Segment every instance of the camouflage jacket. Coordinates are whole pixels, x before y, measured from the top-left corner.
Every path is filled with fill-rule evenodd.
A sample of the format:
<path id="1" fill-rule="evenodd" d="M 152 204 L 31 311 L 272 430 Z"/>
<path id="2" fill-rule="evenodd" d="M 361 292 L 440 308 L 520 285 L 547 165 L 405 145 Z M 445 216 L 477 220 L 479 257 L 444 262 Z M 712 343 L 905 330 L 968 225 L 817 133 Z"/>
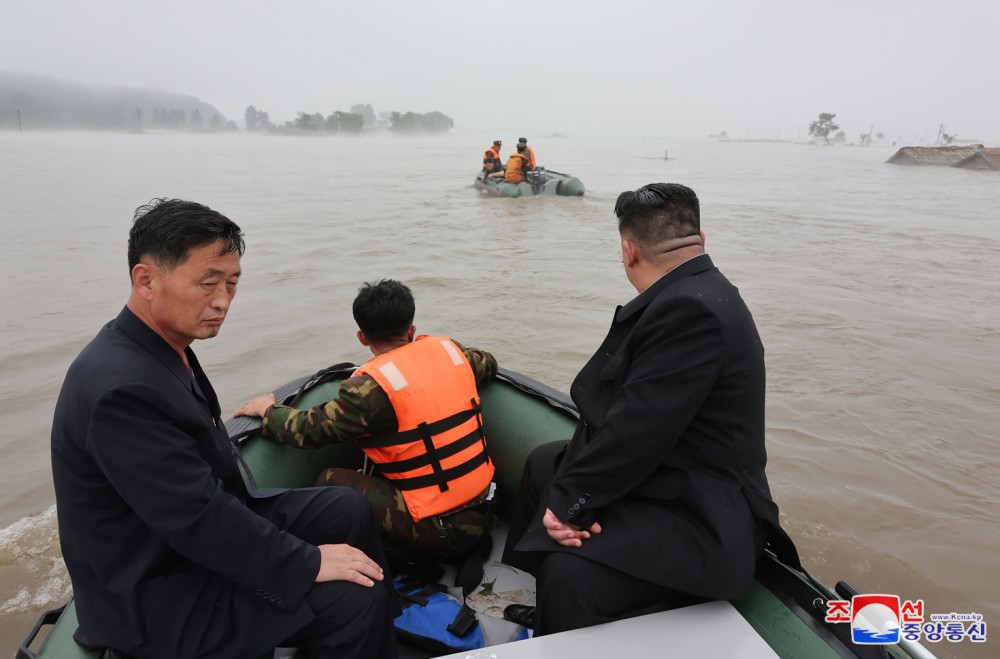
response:
<path id="1" fill-rule="evenodd" d="M 263 438 L 301 448 L 318 448 L 336 441 L 350 441 L 364 435 L 394 432 L 398 429 L 397 418 L 388 397 L 374 379 L 366 374 L 346 379 L 340 384 L 338 398 L 308 410 L 301 410 L 277 404 L 268 409 L 263 419 Z M 477 386 L 481 386 L 496 377 L 498 367 L 496 359 L 490 353 L 470 348 L 466 348 L 455 342 L 467 358 L 472 368 Z"/>

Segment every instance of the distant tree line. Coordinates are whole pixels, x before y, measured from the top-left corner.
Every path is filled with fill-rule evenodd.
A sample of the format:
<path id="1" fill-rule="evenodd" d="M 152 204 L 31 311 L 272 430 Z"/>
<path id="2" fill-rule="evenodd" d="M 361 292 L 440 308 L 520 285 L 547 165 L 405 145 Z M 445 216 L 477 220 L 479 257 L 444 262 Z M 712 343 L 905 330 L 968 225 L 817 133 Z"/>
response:
<path id="1" fill-rule="evenodd" d="M 314 133 L 327 133 L 356 135 L 360 133 L 364 126 L 364 117 L 360 114 L 345 112 L 338 110 L 325 117 L 319 113 L 311 114 L 303 112 L 299 112 L 295 120 L 291 122 L 286 122 L 284 128 L 293 132 Z"/>
<path id="2" fill-rule="evenodd" d="M 409 112 L 402 114 L 398 112 L 392 112 L 390 116 L 390 130 L 395 134 L 436 133 L 446 132 L 455 126 L 453 119 L 437 111 L 424 114 Z"/>
<path id="3" fill-rule="evenodd" d="M 146 122 L 142 119 L 140 109 L 136 110 L 137 119 L 136 123 L 138 128 L 144 129 L 149 127 L 159 130 L 177 131 L 192 130 L 198 131 L 206 129 L 213 131 L 230 130 L 239 130 L 234 121 L 226 121 L 223 116 L 217 112 L 213 112 L 205 127 L 201 111 L 196 107 L 188 113 L 180 109 L 172 108 L 168 109 L 157 109 L 153 111 L 150 123 L 147 127 Z"/>
<path id="4" fill-rule="evenodd" d="M 247 132 L 289 133 L 294 134 L 317 134 L 326 133 L 356 135 L 361 132 L 365 124 L 365 119 L 362 114 L 337 110 L 326 116 L 319 113 L 299 112 L 296 118 L 279 126 L 271 121 L 268 112 L 259 110 L 252 105 L 246 108 L 244 115 Z"/>
<path id="5" fill-rule="evenodd" d="M 370 126 L 376 124 L 376 116 L 374 110 L 370 104 L 356 104 L 351 106 L 350 112 L 354 114 L 358 114 L 362 116 L 364 120 L 364 124 Z"/>
<path id="6" fill-rule="evenodd" d="M 0 72 L 0 129 L 29 130 L 61 128 L 96 130 L 116 130 L 209 131 L 238 130 L 236 123 L 227 119 L 213 106 L 192 96 L 154 90 L 88 85 L 32 75 Z M 351 105 L 349 111 L 336 110 L 329 114 L 299 112 L 293 120 L 279 123 L 272 120 L 268 112 L 251 105 L 245 109 L 244 118 L 247 131 L 292 134 L 337 134 L 358 135 L 365 127 L 384 126 L 395 134 L 443 133 L 454 127 L 453 119 L 437 111 L 427 113 L 375 112 L 370 103 Z"/>
<path id="7" fill-rule="evenodd" d="M 0 72 L 0 129 L 17 129 L 22 126 L 24 130 L 54 129 L 116 130 L 152 129 L 173 130 L 237 129 L 235 123 L 227 121 L 215 107 L 192 96 L 154 90 L 81 84 L 41 76 Z"/>
<path id="8" fill-rule="evenodd" d="M 370 104 L 356 104 L 351 106 L 351 112 L 337 110 L 325 116 L 321 113 L 298 112 L 296 118 L 279 125 L 272 122 L 267 111 L 260 110 L 251 105 L 246 108 L 244 116 L 247 131 L 288 134 L 337 134 L 356 135 L 362 132 L 365 126 L 373 126 L 378 124 L 375 112 Z M 389 130 L 396 134 L 435 133 L 448 132 L 454 125 L 453 119 L 439 112 L 434 111 L 424 114 L 409 112 L 403 113 L 395 112 L 379 114 L 389 125 Z"/>
<path id="9" fill-rule="evenodd" d="M 270 121 L 268 112 L 257 110 L 252 104 L 246 108 L 244 115 L 246 130 L 250 132 L 265 131 L 270 131 L 275 128 L 274 124 Z"/>

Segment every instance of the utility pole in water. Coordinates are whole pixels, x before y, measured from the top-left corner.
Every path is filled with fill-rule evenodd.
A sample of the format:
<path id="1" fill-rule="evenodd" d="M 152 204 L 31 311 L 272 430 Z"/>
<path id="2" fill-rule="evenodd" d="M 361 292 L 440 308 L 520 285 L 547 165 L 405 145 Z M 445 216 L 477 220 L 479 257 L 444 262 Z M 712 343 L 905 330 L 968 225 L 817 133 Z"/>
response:
<path id="1" fill-rule="evenodd" d="M 23 134 L 23 131 L 21 121 L 21 112 L 19 108 L 17 110 L 18 122 L 19 130 L 19 134 Z"/>

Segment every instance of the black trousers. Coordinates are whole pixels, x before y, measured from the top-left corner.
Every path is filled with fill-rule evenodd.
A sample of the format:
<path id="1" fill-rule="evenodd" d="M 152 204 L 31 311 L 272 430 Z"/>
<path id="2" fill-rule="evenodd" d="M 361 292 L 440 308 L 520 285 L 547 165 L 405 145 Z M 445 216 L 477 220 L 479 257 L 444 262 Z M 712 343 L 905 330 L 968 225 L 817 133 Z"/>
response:
<path id="1" fill-rule="evenodd" d="M 400 612 L 382 548 L 378 529 L 368 503 L 361 494 L 347 488 L 321 487 L 289 490 L 281 494 L 251 501 L 250 508 L 280 528 L 312 544 L 348 544 L 361 550 L 383 567 L 386 579 L 370 588 L 346 581 L 336 581 L 314 584 L 302 605 L 314 614 L 313 620 L 281 640 L 268 639 L 260 649 L 240 643 L 249 650 L 247 656 L 255 656 L 275 646 L 304 648 L 310 658 L 394 659 L 397 655 L 393 618 Z M 258 598 L 250 594 L 246 606 L 257 627 L 265 634 L 283 626 L 285 613 L 275 609 L 261 611 Z M 233 615 L 241 615 L 238 606 Z"/>
<path id="2" fill-rule="evenodd" d="M 667 610 L 704 602 L 706 599 L 656 584 L 582 557 L 571 548 L 557 549 L 554 540 L 552 552 L 517 552 L 513 549 L 531 521 L 539 514 L 541 495 L 561 461 L 566 442 L 552 442 L 536 448 L 529 456 L 526 462 L 504 552 L 504 562 L 527 571 L 536 577 L 536 599 L 537 605 L 535 635 L 545 635 L 610 622 L 646 612 Z"/>
<path id="3" fill-rule="evenodd" d="M 191 583 L 197 586 L 200 576 L 206 584 L 215 583 L 224 587 L 207 587 L 205 592 L 228 592 L 229 596 L 217 603 L 209 619 L 199 617 L 197 624 L 176 630 L 176 644 L 170 648 L 151 647 L 137 656 L 144 658 L 171 659 L 178 657 L 197 657 L 201 659 L 249 659 L 271 655 L 274 646 L 303 648 L 310 658 L 396 659 L 397 655 L 393 618 L 400 612 L 380 541 L 378 529 L 368 503 L 360 493 L 346 488 L 322 487 L 301 489 L 259 491 L 246 503 L 253 511 L 279 528 L 311 544 L 348 544 L 361 550 L 382 566 L 387 579 L 369 588 L 345 580 L 314 584 L 297 610 L 287 611 L 275 607 L 247 589 L 235 586 L 213 573 L 196 574 L 201 568 L 191 569 Z M 211 629 L 230 629 L 230 635 L 220 645 L 217 632 L 205 638 L 204 631 Z M 130 659 L 126 653 L 110 650 L 103 655 L 105 659 Z"/>

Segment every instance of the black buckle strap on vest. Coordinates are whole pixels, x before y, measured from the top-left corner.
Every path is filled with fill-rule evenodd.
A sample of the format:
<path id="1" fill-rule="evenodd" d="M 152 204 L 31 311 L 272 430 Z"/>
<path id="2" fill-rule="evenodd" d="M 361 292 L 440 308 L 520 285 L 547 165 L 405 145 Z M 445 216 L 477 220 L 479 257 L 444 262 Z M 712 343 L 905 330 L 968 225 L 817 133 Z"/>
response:
<path id="1" fill-rule="evenodd" d="M 476 398 L 471 398 L 471 409 L 461 411 L 435 422 L 430 423 L 422 422 L 415 428 L 405 431 L 365 437 L 356 440 L 364 450 L 420 442 L 424 445 L 424 454 L 400 461 L 378 465 L 384 475 L 404 472 L 430 465 L 434 473 L 410 478 L 391 478 L 394 485 L 401 490 L 412 490 L 436 485 L 442 493 L 449 489 L 449 482 L 469 473 L 481 465 L 490 463 L 482 421 L 481 404 Z M 476 429 L 458 439 L 437 449 L 432 438 L 444 432 L 460 426 L 474 417 L 476 421 Z M 441 461 L 475 444 L 478 439 L 482 449 L 475 457 L 449 469 L 442 468 Z"/>
<path id="2" fill-rule="evenodd" d="M 481 452 L 474 457 L 452 468 L 443 470 L 441 474 L 445 481 L 452 481 L 471 472 L 479 466 L 487 463 L 489 459 L 485 453 Z M 425 475 L 391 480 L 392 484 L 401 490 L 413 490 L 432 486 L 439 483 L 438 474 L 434 473 Z"/>
<path id="3" fill-rule="evenodd" d="M 357 442 L 362 448 L 373 449 L 420 441 L 424 439 L 423 427 L 427 427 L 427 435 L 434 436 L 458 426 L 470 419 L 478 412 L 474 409 L 460 411 L 444 419 L 428 424 L 423 424 L 410 430 L 358 438 Z"/>
<path id="4" fill-rule="evenodd" d="M 444 476 L 444 471 L 441 465 L 439 453 L 435 447 L 431 433 L 427 431 L 429 425 L 423 422 L 418 425 L 417 429 L 424 431 L 421 438 L 424 445 L 425 454 L 430 461 L 433 472 L 433 476 L 438 487 L 441 492 L 446 492 L 449 488 L 447 481 Z"/>
<path id="5" fill-rule="evenodd" d="M 423 454 L 408 459 L 379 465 L 379 470 L 384 474 L 390 474 L 410 471 L 431 464 L 433 459 L 432 454 Z M 438 460 L 443 460 L 459 453 L 480 441 L 481 432 L 474 430 L 461 438 L 447 445 L 436 450 L 434 454 Z"/>

